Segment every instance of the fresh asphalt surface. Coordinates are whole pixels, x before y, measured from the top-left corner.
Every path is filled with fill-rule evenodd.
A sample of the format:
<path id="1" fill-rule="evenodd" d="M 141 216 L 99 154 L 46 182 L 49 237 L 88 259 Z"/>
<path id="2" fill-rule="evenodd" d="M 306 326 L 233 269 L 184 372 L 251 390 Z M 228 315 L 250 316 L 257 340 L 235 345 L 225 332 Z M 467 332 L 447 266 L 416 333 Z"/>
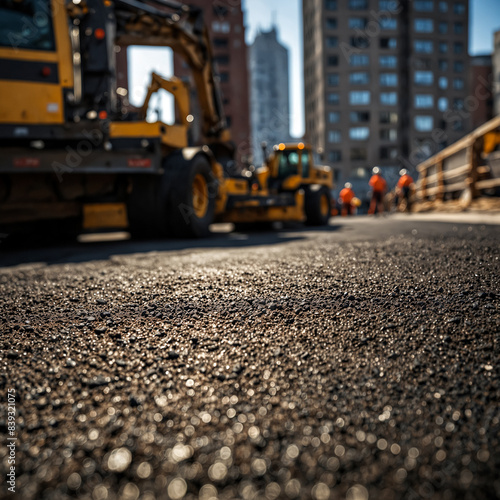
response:
<path id="1" fill-rule="evenodd" d="M 92 242 L 32 248 L 0 244 L 0 350 L 2 399 L 0 431 L 8 436 L 7 389 L 16 390 L 15 494 L 11 494 L 5 481 L 0 482 L 0 498 L 118 500 L 187 499 L 419 499 L 500 499 L 500 393 L 498 364 L 500 333 L 500 216 L 459 214 L 455 215 L 334 218 L 326 229 L 285 228 L 275 232 L 235 233 L 220 225 L 212 237 L 202 241 L 144 241 Z M 4 438 L 0 453 L 0 473 L 7 478 L 11 453 Z"/>

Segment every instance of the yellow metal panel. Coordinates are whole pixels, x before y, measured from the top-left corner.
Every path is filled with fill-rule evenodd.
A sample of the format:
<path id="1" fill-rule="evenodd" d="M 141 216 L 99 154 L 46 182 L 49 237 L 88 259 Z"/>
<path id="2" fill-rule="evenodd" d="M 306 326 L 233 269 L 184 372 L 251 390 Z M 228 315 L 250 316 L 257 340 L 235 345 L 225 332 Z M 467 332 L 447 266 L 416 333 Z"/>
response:
<path id="1" fill-rule="evenodd" d="M 55 34 L 55 38 L 57 53 L 57 60 L 59 63 L 59 71 L 60 85 L 63 87 L 71 87 L 74 85 L 73 80 L 73 58 L 70 39 L 69 35 L 68 22 L 66 10 L 65 0 L 52 0 L 53 21 Z"/>
<path id="2" fill-rule="evenodd" d="M 110 138 L 131 137 L 137 138 L 158 137 L 161 135 L 159 122 L 152 123 L 144 122 L 112 122 L 110 125 Z"/>
<path id="3" fill-rule="evenodd" d="M 9 59 L 27 61 L 41 62 L 54 63 L 59 63 L 59 58 L 56 52 L 39 51 L 23 49 L 15 48 L 17 49 L 1 47 L 0 50 L 0 58 L 5 59 Z"/>
<path id="4" fill-rule="evenodd" d="M 246 181 L 239 179 L 229 178 L 224 181 L 226 191 L 230 195 L 238 195 L 247 194 L 249 191 L 249 186 Z"/>
<path id="5" fill-rule="evenodd" d="M 87 230 L 92 229 L 119 228 L 127 228 L 128 226 L 126 205 L 123 203 L 104 203 L 102 204 L 86 204 L 83 208 L 83 228 Z"/>
<path id="6" fill-rule="evenodd" d="M 177 148 L 182 148 L 187 147 L 187 127 L 180 125 L 167 125 L 161 122 L 151 123 L 144 121 L 138 122 L 112 122 L 110 125 L 110 138 L 160 138 L 162 143 L 166 146 Z"/>
<path id="7" fill-rule="evenodd" d="M 0 123 L 39 124 L 54 124 L 63 123 L 63 108 L 61 87 L 55 84 L 46 84 L 33 82 L 7 81 L 4 80 L 0 82 L 0 96 L 2 96 L 2 104 L 0 107 Z"/>

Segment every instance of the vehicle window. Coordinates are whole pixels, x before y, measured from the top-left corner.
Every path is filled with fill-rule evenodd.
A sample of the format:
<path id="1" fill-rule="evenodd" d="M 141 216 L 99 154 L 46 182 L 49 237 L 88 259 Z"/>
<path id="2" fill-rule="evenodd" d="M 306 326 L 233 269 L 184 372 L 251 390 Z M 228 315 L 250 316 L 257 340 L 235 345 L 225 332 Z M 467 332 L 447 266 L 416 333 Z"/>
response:
<path id="1" fill-rule="evenodd" d="M 16 49 L 23 49 L 53 51 L 55 50 L 55 45 L 50 0 L 0 0 L 0 46 Z"/>
<path id="2" fill-rule="evenodd" d="M 309 158 L 309 153 L 304 151 L 303 153 L 302 151 L 302 177 L 306 179 L 309 175 L 309 163 L 310 165 Z"/>
<path id="3" fill-rule="evenodd" d="M 281 153 L 280 157 L 278 175 L 279 178 L 285 178 L 298 173 L 299 159 L 299 154 L 294 151 L 290 152 L 285 152 Z"/>

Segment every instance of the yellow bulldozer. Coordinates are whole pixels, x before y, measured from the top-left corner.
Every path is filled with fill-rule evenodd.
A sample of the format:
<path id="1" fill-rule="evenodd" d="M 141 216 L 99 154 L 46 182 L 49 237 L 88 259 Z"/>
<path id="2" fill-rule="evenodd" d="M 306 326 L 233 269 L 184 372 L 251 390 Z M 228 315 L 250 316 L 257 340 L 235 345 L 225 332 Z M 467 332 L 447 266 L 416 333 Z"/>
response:
<path id="1" fill-rule="evenodd" d="M 161 237 L 165 236 L 200 237 L 207 235 L 212 222 L 244 222 L 299 221 L 317 225 L 327 224 L 332 206 L 333 175 L 330 168 L 314 165 L 312 149 L 302 143 L 276 145 L 262 167 L 241 169 L 234 175 L 234 149 L 224 115 L 210 41 L 201 9 L 167 0 L 0 0 L 0 230 L 9 235 L 22 228 L 41 229 L 44 221 L 53 221 L 76 232 L 126 228 L 133 236 Z M 174 77 L 168 79 L 153 73 L 144 106 L 133 112 L 124 110 L 122 90 L 116 84 L 116 49 L 133 45 L 171 47 L 191 68 L 201 115 L 197 118 L 190 113 L 190 93 L 186 83 Z M 146 120 L 151 95 L 161 89 L 171 92 L 176 104 L 176 122 L 171 125 Z M 199 118 L 202 143 L 191 144 L 190 128 Z"/>

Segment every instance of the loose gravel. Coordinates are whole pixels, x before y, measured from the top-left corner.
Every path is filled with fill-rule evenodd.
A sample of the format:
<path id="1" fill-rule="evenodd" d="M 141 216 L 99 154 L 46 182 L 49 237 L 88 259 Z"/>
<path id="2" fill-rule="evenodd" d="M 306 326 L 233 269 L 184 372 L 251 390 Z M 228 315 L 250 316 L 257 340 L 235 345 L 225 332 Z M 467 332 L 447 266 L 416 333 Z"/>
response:
<path id="1" fill-rule="evenodd" d="M 7 436 L 7 388 L 16 389 L 16 494 L 11 495 L 4 480 L 0 482 L 0 498 L 114 500 L 195 499 L 349 499 L 500 499 L 500 391 L 498 366 L 500 334 L 500 248 L 497 228 L 442 225 L 437 233 L 403 231 L 387 239 L 337 241 L 335 232 L 305 233 L 294 241 L 268 246 L 164 252 L 112 257 L 108 260 L 51 265 L 36 264 L 0 269 L 0 327 L 2 407 L 0 414 L 0 432 Z M 6 478 L 9 453 L 3 438 L 0 450 L 0 473 Z"/>

